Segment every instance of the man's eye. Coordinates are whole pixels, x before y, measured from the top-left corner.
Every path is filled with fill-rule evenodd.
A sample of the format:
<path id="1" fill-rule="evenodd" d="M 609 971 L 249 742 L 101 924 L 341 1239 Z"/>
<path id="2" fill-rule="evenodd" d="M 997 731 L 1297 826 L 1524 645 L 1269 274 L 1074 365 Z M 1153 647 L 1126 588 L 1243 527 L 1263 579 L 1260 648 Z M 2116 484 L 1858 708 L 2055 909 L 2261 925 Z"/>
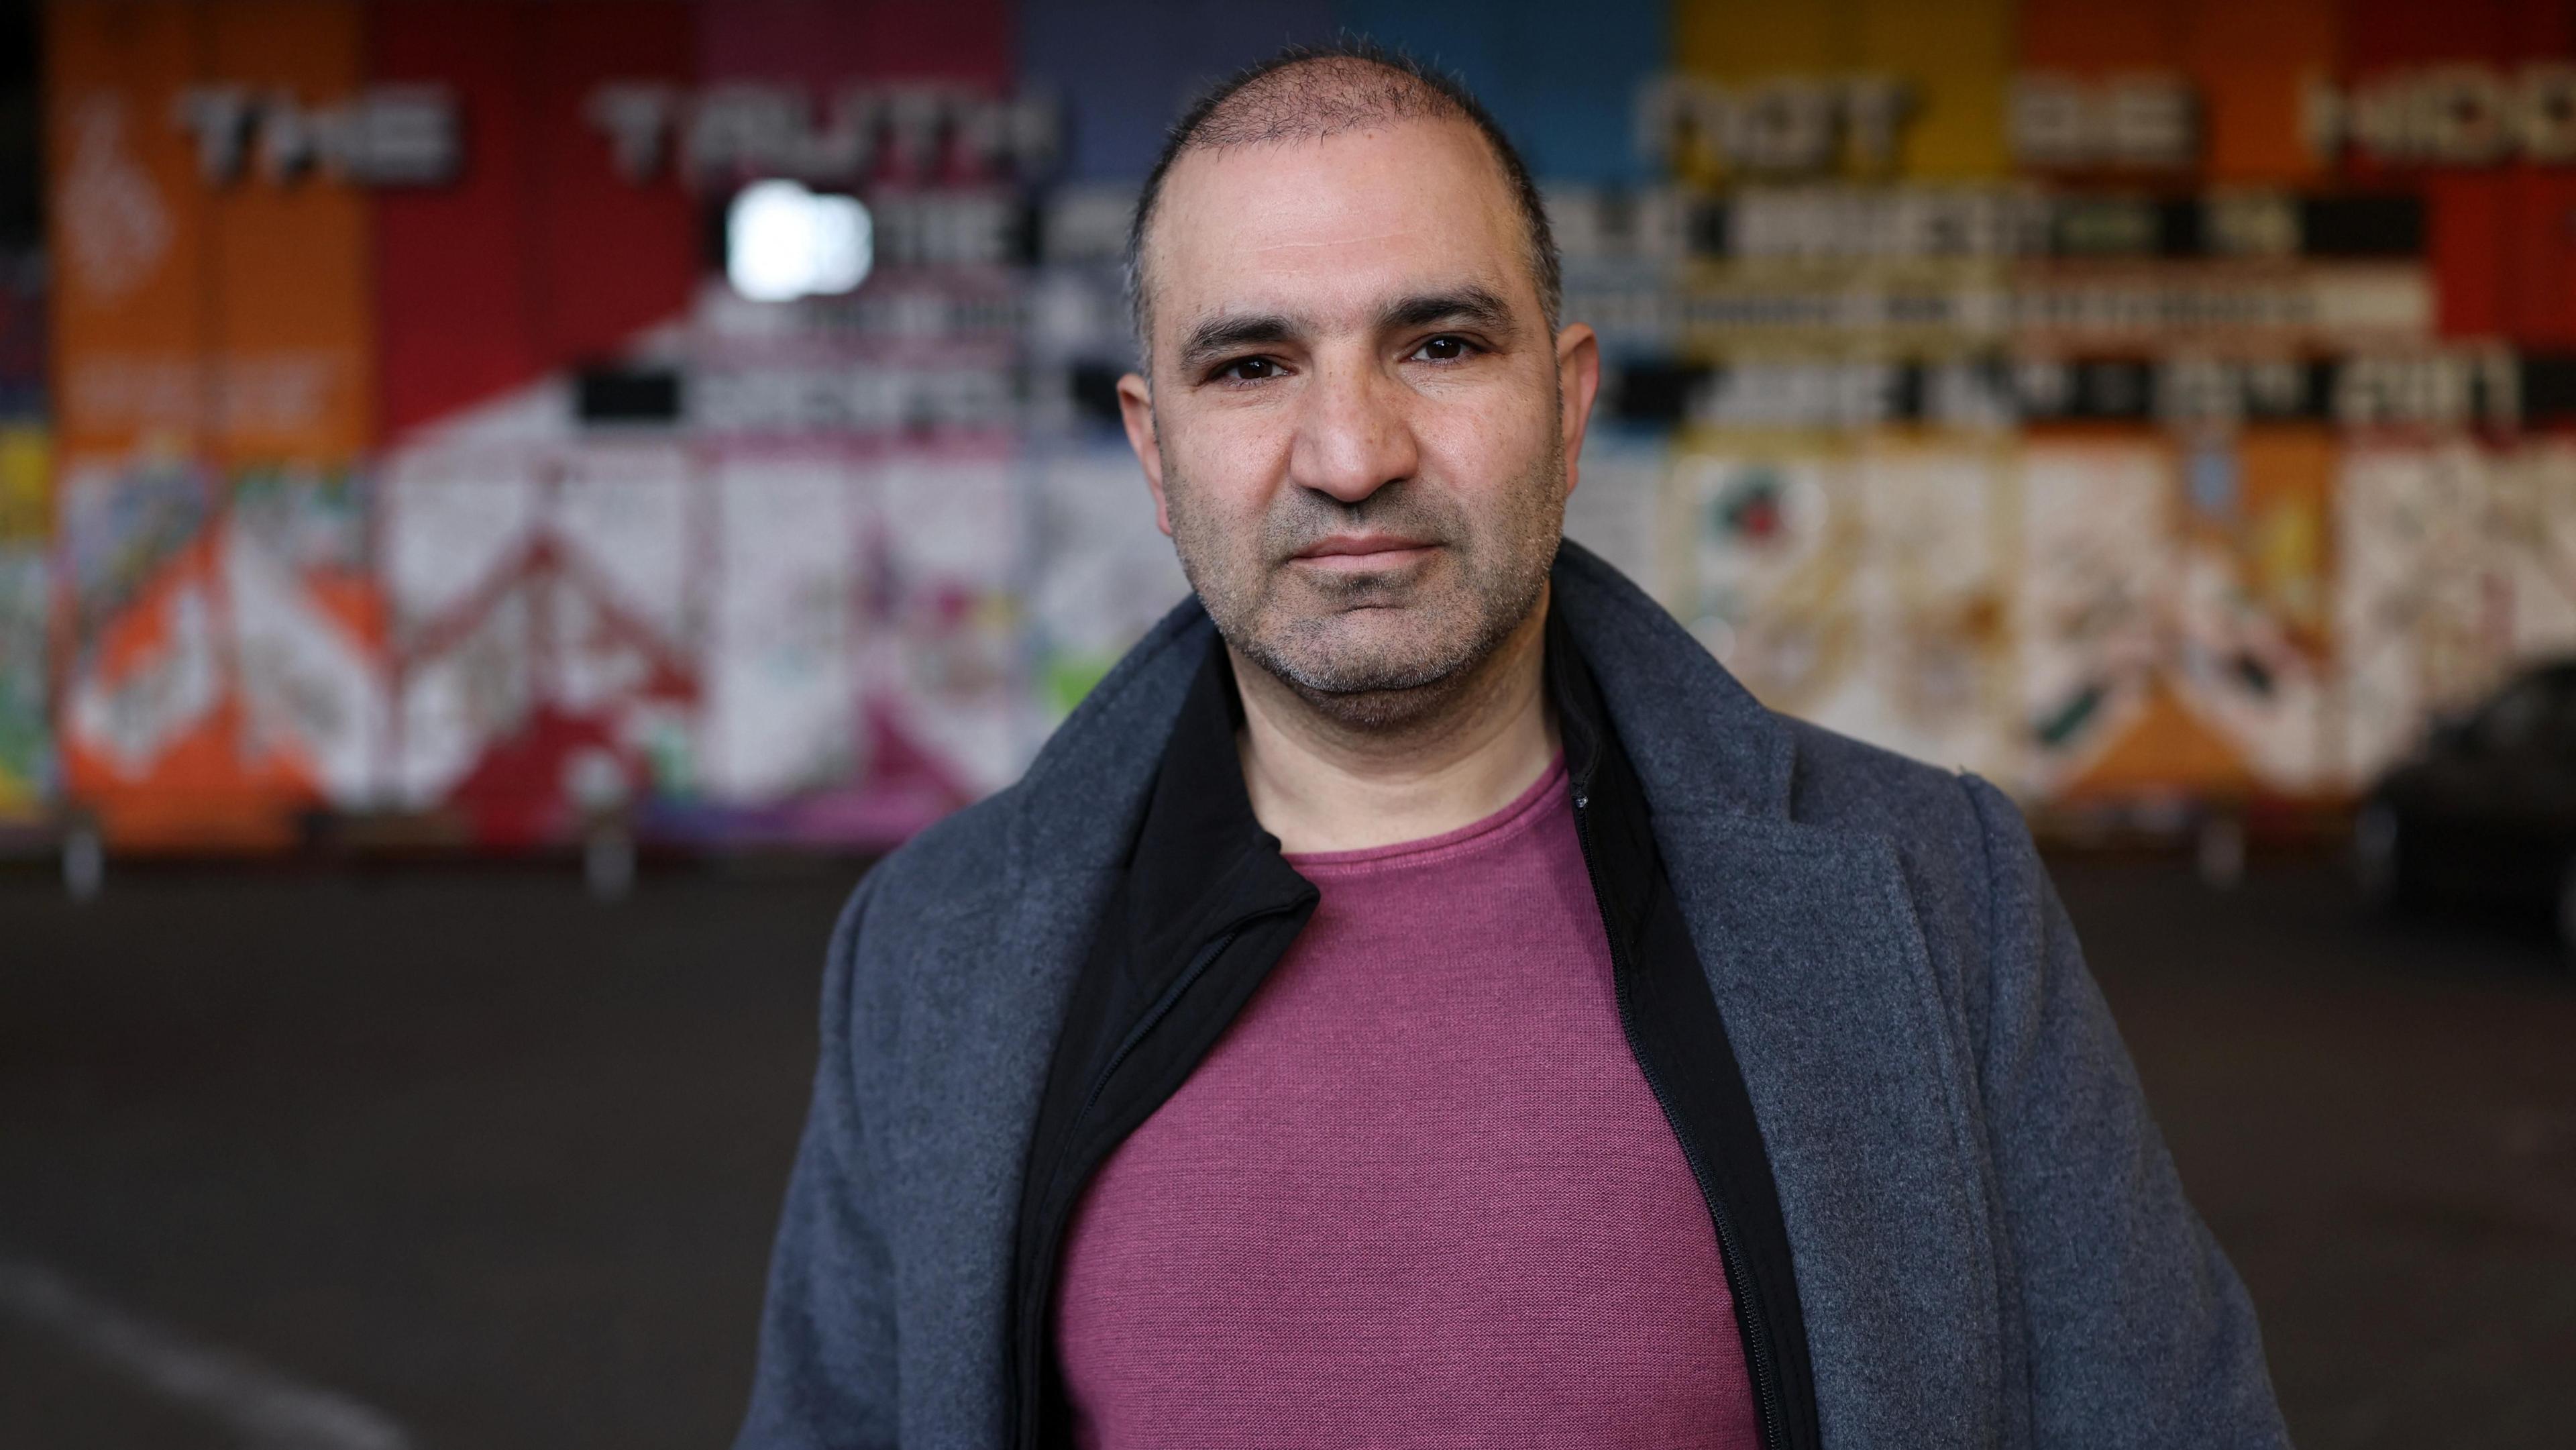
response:
<path id="1" fill-rule="evenodd" d="M 1445 335 L 1429 339 L 1416 350 L 1415 357 L 1434 362 L 1448 362 L 1463 359 L 1473 350 L 1472 345 L 1460 337 Z"/>
<path id="2" fill-rule="evenodd" d="M 1260 356 L 1235 360 L 1219 367 L 1215 375 L 1220 380 L 1245 382 L 1266 380 L 1279 374 L 1278 364 Z"/>

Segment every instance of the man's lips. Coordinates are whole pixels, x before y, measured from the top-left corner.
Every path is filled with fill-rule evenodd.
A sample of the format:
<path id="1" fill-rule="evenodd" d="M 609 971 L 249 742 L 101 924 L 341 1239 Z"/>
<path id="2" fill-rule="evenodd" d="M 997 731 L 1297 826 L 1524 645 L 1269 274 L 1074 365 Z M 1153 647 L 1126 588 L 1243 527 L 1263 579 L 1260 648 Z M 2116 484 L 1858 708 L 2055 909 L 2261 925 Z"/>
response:
<path id="1" fill-rule="evenodd" d="M 1293 556 L 1294 561 L 1330 571 L 1345 572 L 1401 567 L 1427 556 L 1438 544 L 1395 535 L 1334 535 L 1310 545 Z"/>

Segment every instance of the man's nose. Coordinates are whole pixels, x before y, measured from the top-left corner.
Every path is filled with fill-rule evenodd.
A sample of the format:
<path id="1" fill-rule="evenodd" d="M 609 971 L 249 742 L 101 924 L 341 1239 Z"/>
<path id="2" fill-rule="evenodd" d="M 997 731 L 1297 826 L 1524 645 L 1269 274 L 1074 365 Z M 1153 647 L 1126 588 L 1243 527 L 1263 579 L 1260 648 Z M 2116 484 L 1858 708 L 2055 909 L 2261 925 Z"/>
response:
<path id="1" fill-rule="evenodd" d="M 1399 381 L 1364 363 L 1337 363 L 1320 366 L 1305 392 L 1290 462 L 1291 482 L 1350 504 L 1362 501 L 1386 484 L 1413 476 L 1418 463 L 1418 452 L 1405 407 L 1405 390 Z"/>

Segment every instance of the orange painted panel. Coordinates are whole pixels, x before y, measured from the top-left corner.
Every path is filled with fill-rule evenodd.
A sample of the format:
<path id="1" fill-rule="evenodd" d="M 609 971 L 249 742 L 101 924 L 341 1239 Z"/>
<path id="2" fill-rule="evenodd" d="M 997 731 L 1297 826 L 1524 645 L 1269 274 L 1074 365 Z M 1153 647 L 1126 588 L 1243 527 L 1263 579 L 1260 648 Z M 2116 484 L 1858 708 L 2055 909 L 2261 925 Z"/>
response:
<path id="1" fill-rule="evenodd" d="M 2323 659 L 2327 645 L 2333 526 L 2333 483 L 2342 451 L 2336 436 L 2322 428 L 2251 428 L 2237 440 L 2242 492 L 2241 523 L 2234 542 L 2245 592 L 2283 626 L 2291 639 L 2313 657 Z"/>
<path id="2" fill-rule="evenodd" d="M 123 849 L 261 849 L 290 843 L 295 810 L 316 798 L 312 780 L 290 757 L 251 748 L 244 734 L 242 701 L 233 681 L 235 645 L 221 560 L 222 530 L 216 528 L 162 563 L 145 586 L 86 642 L 66 687 L 59 745 L 66 784 L 73 802 L 97 818 L 111 844 Z"/>
<path id="3" fill-rule="evenodd" d="M 2051 71 L 2089 77 L 2124 73 L 2174 71 L 2182 67 L 2185 28 L 2181 8 L 2171 4 L 2106 6 L 2089 0 L 2022 0 L 2016 22 L 2019 69 Z"/>
<path id="4" fill-rule="evenodd" d="M 321 740 L 312 719 L 364 713 L 367 652 L 380 630 L 363 602 L 316 596 L 274 526 L 246 527 L 228 506 L 229 480 L 290 466 L 325 470 L 355 462 L 371 433 L 373 338 L 366 199 L 325 167 L 272 165 L 271 141 L 282 125 L 319 136 L 361 85 L 362 8 L 353 0 L 239 0 L 239 4 L 54 4 L 47 13 L 53 226 L 64 279 L 57 310 L 57 378 L 65 422 L 58 746 L 66 792 L 121 847 L 238 847 L 280 844 L 321 792 L 323 771 L 363 788 L 366 739 Z M 325 710 L 302 709 L 319 687 L 335 691 Z"/>
<path id="5" fill-rule="evenodd" d="M 204 385 L 199 366 L 208 322 L 199 262 L 204 231 L 203 200 L 188 139 L 170 120 L 178 96 L 194 81 L 200 8 L 172 0 L 137 4 L 53 3 L 45 11 L 49 239 L 55 263 L 52 301 L 56 416 L 63 451 L 123 451 L 149 436 L 192 447 L 202 429 Z"/>
<path id="6" fill-rule="evenodd" d="M 2315 178 L 2323 169 L 2305 134 L 2305 100 L 2310 83 L 2333 78 L 2338 63 L 2340 26 L 2335 0 L 2190 0 L 2182 7 L 2184 60 L 2202 101 L 2207 167 L 2213 178 L 2224 181 L 2293 182 Z"/>
<path id="7" fill-rule="evenodd" d="M 211 291 L 210 375 L 215 379 L 220 456 L 232 463 L 280 460 L 326 464 L 350 459 L 372 436 L 374 350 L 368 202 L 360 189 L 327 174 L 275 177 L 255 155 L 239 177 L 213 185 L 206 273 Z M 317 108 L 346 103 L 362 83 L 362 16 L 356 0 L 239 0 L 209 9 L 208 78 Z"/>
<path id="8" fill-rule="evenodd" d="M 2188 707 L 2161 677 L 2147 682 L 2143 702 L 2118 739 L 2057 793 L 2063 802 L 2113 801 L 2191 793 L 2220 799 L 2250 794 L 2255 779 L 2239 748 Z"/>

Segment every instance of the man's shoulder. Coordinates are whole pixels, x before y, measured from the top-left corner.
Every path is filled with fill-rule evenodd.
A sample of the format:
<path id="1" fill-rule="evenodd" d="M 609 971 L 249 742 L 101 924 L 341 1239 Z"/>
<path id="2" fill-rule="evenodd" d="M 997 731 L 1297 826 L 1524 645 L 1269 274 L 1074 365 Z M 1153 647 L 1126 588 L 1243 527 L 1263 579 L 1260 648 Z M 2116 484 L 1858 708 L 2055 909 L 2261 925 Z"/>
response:
<path id="1" fill-rule="evenodd" d="M 1806 824 L 1891 835 L 1907 845 L 1927 838 L 1948 839 L 1964 828 L 1972 840 L 1979 830 L 1980 812 L 1974 794 L 1992 788 L 1964 771 L 1935 765 L 1794 717 L 1779 716 L 1793 740 L 1795 756 L 1790 805 L 1792 818 Z"/>
<path id="2" fill-rule="evenodd" d="M 871 924 L 897 919 L 915 922 L 985 911 L 1005 893 L 1012 834 L 1011 823 L 1024 787 L 1015 785 L 954 812 L 927 826 L 874 865 L 861 884 Z"/>
<path id="3" fill-rule="evenodd" d="M 1784 717 L 1796 749 L 1790 814 L 1800 824 L 1883 838 L 1894 847 L 1922 926 L 1935 938 L 1976 931 L 1988 915 L 2000 864 L 2029 852 L 2028 833 L 2017 808 L 1996 786 L 1969 772 L 1933 765 L 1799 719 Z"/>

